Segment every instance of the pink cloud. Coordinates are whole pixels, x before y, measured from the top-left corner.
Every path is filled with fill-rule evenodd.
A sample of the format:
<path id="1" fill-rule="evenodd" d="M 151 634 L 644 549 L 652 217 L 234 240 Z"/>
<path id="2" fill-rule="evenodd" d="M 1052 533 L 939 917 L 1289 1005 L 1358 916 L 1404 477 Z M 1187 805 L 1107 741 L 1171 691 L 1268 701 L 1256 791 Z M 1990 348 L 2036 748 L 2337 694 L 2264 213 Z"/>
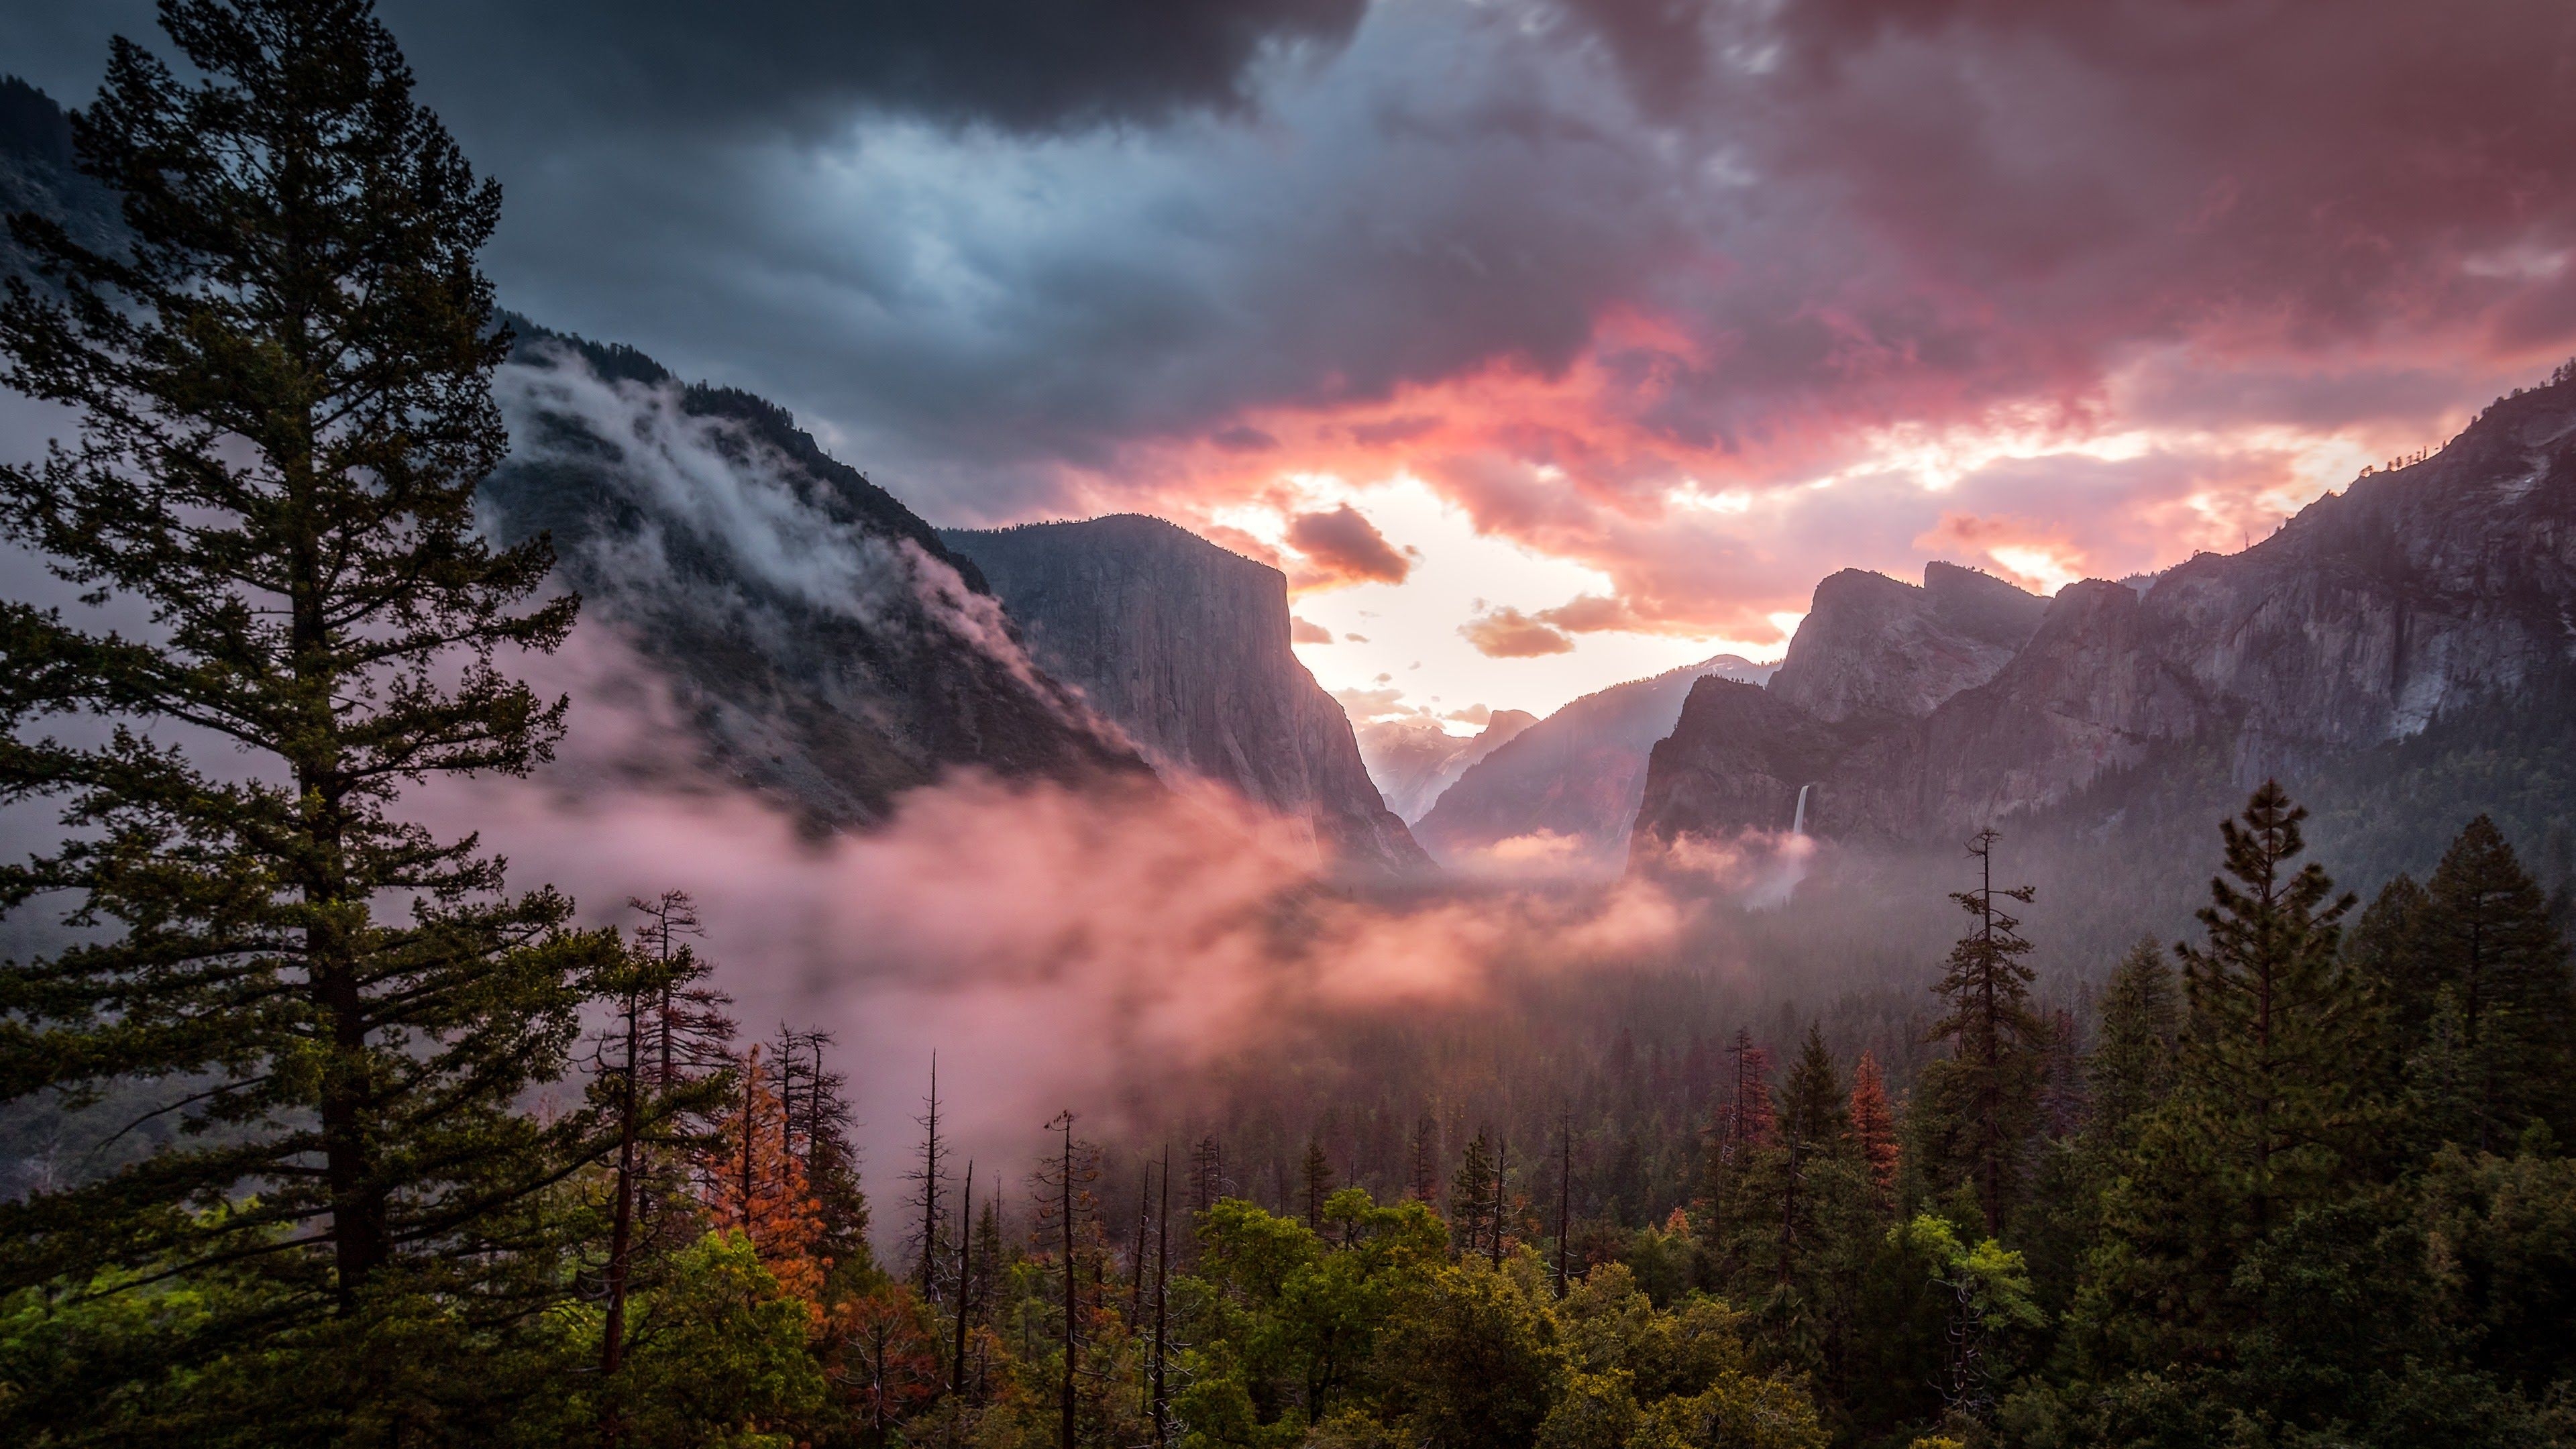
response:
<path id="1" fill-rule="evenodd" d="M 1479 652 L 1493 658 L 1522 658 L 1568 653 L 1575 648 L 1573 641 L 1560 631 L 1526 615 L 1516 608 L 1500 607 L 1482 613 L 1460 627 L 1458 632 Z"/>
<path id="2" fill-rule="evenodd" d="M 1402 583 L 1409 574 L 1413 563 L 1408 551 L 1398 551 L 1368 519 L 1346 503 L 1328 511 L 1299 513 L 1290 520 L 1286 540 L 1304 559 L 1310 568 L 1299 581 L 1303 587 L 1327 587 L 1356 582 Z"/>

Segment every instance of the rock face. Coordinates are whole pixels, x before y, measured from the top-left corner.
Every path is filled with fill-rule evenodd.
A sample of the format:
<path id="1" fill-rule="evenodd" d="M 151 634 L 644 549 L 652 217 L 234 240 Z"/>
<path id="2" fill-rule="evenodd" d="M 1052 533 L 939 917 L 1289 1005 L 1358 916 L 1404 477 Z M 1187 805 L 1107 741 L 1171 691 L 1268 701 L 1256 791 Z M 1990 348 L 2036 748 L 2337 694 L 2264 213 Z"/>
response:
<path id="1" fill-rule="evenodd" d="M 1770 676 L 1770 669 L 1729 654 L 1579 698 L 1523 732 L 1462 773 L 1416 825 L 1416 835 L 1437 859 L 1452 865 L 1539 863 L 1614 865 L 1623 858 L 1645 778 L 1648 753 L 1672 728 L 1695 681 L 1705 678 L 1758 682 Z"/>
<path id="2" fill-rule="evenodd" d="M 1818 584 L 1811 605 L 1769 687 L 1780 699 L 1822 720 L 1837 722 L 1865 716 L 1925 716 L 1951 695 L 1986 682 L 2007 664 L 2038 627 L 2048 602 L 1982 572 L 1934 561 L 1919 588 L 1863 569 L 1841 571 Z"/>
<path id="3" fill-rule="evenodd" d="M 1464 772 L 1538 721 L 1536 716 L 1523 710 L 1494 711 L 1481 731 L 1468 737 L 1450 734 L 1436 719 L 1417 715 L 1360 724 L 1356 732 L 1361 753 L 1389 808 L 1410 824 L 1419 821 Z"/>
<path id="4" fill-rule="evenodd" d="M 1339 866 L 1374 873 L 1404 873 L 1426 868 L 1430 861 L 1380 795 L 1362 760 L 1349 719 L 1292 653 L 1285 577 L 1276 569 L 1236 555 L 1160 519 L 1129 515 L 986 531 L 947 530 L 941 539 L 980 568 L 1024 633 L 1040 669 L 1076 688 L 1160 769 L 1185 771 L 1229 785 L 1257 804 L 1312 822 L 1320 848 Z"/>
<path id="5" fill-rule="evenodd" d="M 718 765 L 789 805 L 820 829 L 879 820 L 898 793 L 960 767 L 1075 782 L 1105 774 L 1142 776 L 1145 767 L 1069 693 L 1030 665 L 980 575 L 892 496 L 825 454 L 779 408 L 739 391 L 685 385 L 635 350 L 581 342 L 511 318 L 519 344 L 494 387 L 512 431 L 512 454 L 483 491 L 496 533 L 513 539 L 548 530 L 560 555 L 559 577 L 584 595 L 583 629 L 613 627 L 661 673 Z"/>
<path id="6" fill-rule="evenodd" d="M 0 77 L 0 216 L 29 211 L 58 223 L 74 241 L 96 251 L 111 252 L 127 234 L 118 196 L 76 169 L 70 124 L 64 111 L 45 93 L 14 77 Z M 0 277 L 18 277 L 44 290 L 52 285 L 35 275 L 15 244 L 0 231 Z"/>
<path id="7" fill-rule="evenodd" d="M 2093 580 L 2068 586 L 2011 648 L 2024 608 L 1985 582 L 1946 585 L 1974 601 L 1979 623 L 1942 618 L 1940 565 L 1919 599 L 1844 574 L 1828 580 L 1764 701 L 1709 683 L 1695 689 L 1671 738 L 1655 748 L 1639 816 L 1640 853 L 1683 835 L 1783 828 L 1796 786 L 1811 783 L 1807 826 L 1829 837 L 1927 839 L 2070 804 L 2111 779 L 2146 780 L 2181 757 L 2219 759 L 2240 784 L 2325 768 L 2356 753 L 2409 740 L 2436 724 L 2564 695 L 2576 673 L 2576 381 L 2562 380 L 2499 402 L 2437 456 L 2316 501 L 2264 542 L 2236 555 L 2202 554 L 2138 587 Z"/>

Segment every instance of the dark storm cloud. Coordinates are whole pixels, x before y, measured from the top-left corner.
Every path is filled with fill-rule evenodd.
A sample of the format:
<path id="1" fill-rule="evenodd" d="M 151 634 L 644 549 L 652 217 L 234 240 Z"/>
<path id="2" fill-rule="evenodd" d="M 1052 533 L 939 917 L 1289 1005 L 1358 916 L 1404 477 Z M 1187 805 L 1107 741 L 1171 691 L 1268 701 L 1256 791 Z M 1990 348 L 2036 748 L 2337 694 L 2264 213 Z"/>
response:
<path id="1" fill-rule="evenodd" d="M 1832 466 L 1870 428 L 1971 425 L 2003 409 L 2155 427 L 2428 425 L 2576 339 L 2576 11 L 2557 0 L 2297 4 L 2276 0 L 1782 0 L 1527 0 L 1208 4 L 730 7 L 400 0 L 386 9 L 439 108 L 509 195 L 492 267 L 510 301 L 546 321 L 637 342 L 679 368 L 776 396 L 938 518 L 995 519 L 1080 505 L 1063 470 L 1090 470 L 1086 489 L 1172 487 L 1138 460 L 1139 445 L 1205 449 L 1235 470 L 1294 470 L 1326 446 L 1480 460 L 1431 470 L 1490 523 L 1580 554 L 1618 531 L 1590 510 L 1639 510 L 1710 459 L 1778 473 Z M 17 4 L 0 39 L 77 27 L 118 7 Z M 1555 393 L 1478 399 L 1499 373 Z"/>
<path id="2" fill-rule="evenodd" d="M 1154 122 L 1191 107 L 1239 108 L 1248 98 L 1248 74 L 1265 55 L 1306 46 L 1327 52 L 1347 41 L 1368 0 L 713 0 L 380 0 L 378 12 L 403 42 L 433 99 L 469 114 L 473 130 L 534 141 L 599 130 L 660 135 L 833 128 L 855 107 L 878 107 L 1026 133 L 1110 122 Z M 158 43 L 152 5 L 141 0 L 12 0 L 35 13 L 0 18 L 15 64 L 81 101 L 111 32 Z"/>
<path id="3" fill-rule="evenodd" d="M 383 0 L 386 20 L 414 41 L 419 58 L 460 78 L 443 89 L 493 108 L 522 107 L 578 125 L 616 125 L 656 132 L 734 126 L 830 127 L 860 104 L 1031 133 L 1105 122 L 1153 122 L 1194 106 L 1238 107 L 1248 98 L 1247 73 L 1267 52 L 1303 44 L 1330 50 L 1347 40 L 1367 0 L 728 0 Z"/>

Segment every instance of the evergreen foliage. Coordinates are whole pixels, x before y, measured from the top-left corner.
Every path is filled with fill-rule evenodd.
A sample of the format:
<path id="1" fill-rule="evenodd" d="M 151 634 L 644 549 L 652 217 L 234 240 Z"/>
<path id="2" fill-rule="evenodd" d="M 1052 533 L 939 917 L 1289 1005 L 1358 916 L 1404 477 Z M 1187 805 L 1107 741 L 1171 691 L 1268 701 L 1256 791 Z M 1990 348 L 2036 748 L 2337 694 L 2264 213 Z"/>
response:
<path id="1" fill-rule="evenodd" d="M 2148 938 L 2136 944 L 2114 969 L 2103 995 L 2097 1041 L 2087 1066 L 2094 1126 L 2103 1140 L 2122 1141 L 2137 1118 L 2164 1102 L 2175 1081 L 2182 1018 L 2173 973 L 2160 944 Z"/>
<path id="2" fill-rule="evenodd" d="M 1961 1187 L 1973 1193 L 1989 1236 L 1997 1233 L 2017 1202 L 2025 1172 L 2025 1150 L 2037 1127 L 2048 1028 L 2029 1003 L 2032 968 L 2022 960 L 2033 947 L 2020 933 L 2021 922 L 1997 902 L 2029 903 L 2035 894 L 2030 886 L 1996 888 L 1991 874 L 1998 833 L 1987 829 L 1972 839 L 1968 850 L 1978 863 L 1979 885 L 1950 898 L 1977 923 L 1953 947 L 1935 991 L 1946 1007 L 1930 1036 L 1951 1046 L 1950 1053 L 1926 1073 L 1921 1093 L 1937 1124 L 1922 1135 L 1932 1150 L 1926 1166 L 1937 1188 Z"/>
<path id="3" fill-rule="evenodd" d="M 2225 872 L 2211 882 L 2212 904 L 2200 912 L 2207 943 L 2178 945 L 2189 1017 L 2180 1064 L 2181 1091 L 2191 1099 L 2209 1161 L 2242 1207 L 2249 1227 L 2259 1233 L 2336 1165 L 2335 1158 L 2352 1145 L 2354 1087 L 2344 1072 L 2361 1040 L 2363 992 L 2339 955 L 2339 921 L 2355 901 L 2337 896 L 2323 867 L 2314 861 L 2290 868 L 2305 846 L 2299 827 L 2305 815 L 2274 782 L 2256 791 L 2239 821 L 2222 822 Z"/>
<path id="4" fill-rule="evenodd" d="M 179 1363 L 255 1344 L 318 1344 L 315 1315 L 336 1315 L 342 1343 L 518 1318 L 541 1287 L 513 1270 L 550 1223 L 527 1205 L 611 1145 L 592 1109 L 540 1121 L 518 1109 L 526 1092 L 569 1071 L 580 1016 L 621 959 L 612 936 L 568 929 L 571 903 L 549 889 L 515 895 L 473 837 L 442 839 L 397 810 L 404 788 L 436 775 L 522 772 L 548 757 L 564 713 L 494 664 L 501 651 L 551 651 L 572 625 L 577 599 L 537 597 L 552 561 L 543 540 L 496 550 L 473 529 L 474 492 L 506 447 L 489 380 L 507 348 L 476 261 L 500 202 L 421 107 L 394 41 L 359 0 L 179 0 L 162 11 L 186 73 L 120 39 L 99 98 L 72 122 L 78 164 L 124 199 L 125 242 L 103 255 L 38 217 L 12 217 L 12 237 L 51 287 L 13 280 L 0 319 L 8 386 L 73 410 L 80 435 L 33 465 L 0 467 L 0 530 L 92 601 L 140 604 L 149 626 L 118 634 L 19 603 L 0 607 L 0 800 L 59 804 L 63 843 L 0 874 L 0 906 L 13 913 L 65 899 L 80 943 L 0 970 L 0 1094 L 87 1097 L 142 1083 L 178 1136 L 127 1169 L 0 1207 L 0 1285 L 115 1285 L 123 1293 L 210 1271 L 239 1286 L 157 1347 Z M 86 717 L 98 744 L 43 733 Z"/>

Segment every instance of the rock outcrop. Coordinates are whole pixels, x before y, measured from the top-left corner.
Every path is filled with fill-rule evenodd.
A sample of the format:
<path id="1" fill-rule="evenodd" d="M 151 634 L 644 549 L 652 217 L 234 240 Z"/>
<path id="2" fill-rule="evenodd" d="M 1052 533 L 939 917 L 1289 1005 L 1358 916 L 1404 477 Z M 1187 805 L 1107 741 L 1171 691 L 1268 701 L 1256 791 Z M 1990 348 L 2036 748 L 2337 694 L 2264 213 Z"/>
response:
<path id="1" fill-rule="evenodd" d="M 1021 629 L 1040 669 L 1077 689 L 1162 771 L 1183 771 L 1230 786 L 1257 804 L 1312 823 L 1319 845 L 1334 865 L 1370 873 L 1406 873 L 1428 867 L 1428 859 L 1372 783 L 1345 713 L 1291 652 L 1286 580 L 1278 570 L 1232 553 L 1158 518 L 1127 515 L 984 531 L 946 530 L 941 539 L 979 567 Z"/>
<path id="2" fill-rule="evenodd" d="M 1759 682 L 1771 671 L 1730 654 L 1578 698 L 1526 730 L 1462 773 L 1416 825 L 1416 836 L 1443 864 L 1508 868 L 1524 864 L 1614 866 L 1623 858 L 1645 779 L 1648 753 L 1672 728 L 1695 681 L 1707 678 Z"/>
<path id="3" fill-rule="evenodd" d="M 2038 627 L 2048 602 L 1983 572 L 1934 561 L 1919 588 L 1868 570 L 1845 570 L 1822 581 L 1769 687 L 1782 700 L 1828 722 L 1880 716 L 1921 717 L 1961 690 L 1984 683 L 2004 667 Z"/>
<path id="4" fill-rule="evenodd" d="M 2576 381 L 2566 378 L 2498 402 L 2439 454 L 2316 501 L 2263 542 L 2235 555 L 2202 554 L 2140 585 L 2087 580 L 2062 590 L 2019 641 L 2026 610 L 1992 583 L 1936 564 L 1921 598 L 1846 573 L 1827 581 L 1763 702 L 1706 683 L 1695 689 L 1671 738 L 1655 747 L 1638 819 L 1640 852 L 1681 835 L 1782 829 L 1797 785 L 1810 785 L 1807 828 L 1826 837 L 1925 839 L 2073 805 L 2109 780 L 2148 781 L 2179 758 L 2217 759 L 2239 784 L 2301 774 L 2416 737 L 2438 723 L 2565 697 L 2576 676 Z M 1936 596 L 1946 587 L 1974 611 L 1946 616 Z"/>
<path id="5" fill-rule="evenodd" d="M 613 628 L 661 673 L 716 764 L 826 829 L 880 820 L 899 793 L 961 767 L 1069 782 L 1145 772 L 1142 763 L 1071 694 L 1030 665 L 979 573 L 889 493 L 825 454 L 781 409 L 740 391 L 684 385 L 635 350 L 580 341 L 511 318 L 519 343 L 494 387 L 512 431 L 512 453 L 481 494 L 495 531 L 507 540 L 548 531 L 560 557 L 558 577 L 584 595 L 583 628 Z"/>

